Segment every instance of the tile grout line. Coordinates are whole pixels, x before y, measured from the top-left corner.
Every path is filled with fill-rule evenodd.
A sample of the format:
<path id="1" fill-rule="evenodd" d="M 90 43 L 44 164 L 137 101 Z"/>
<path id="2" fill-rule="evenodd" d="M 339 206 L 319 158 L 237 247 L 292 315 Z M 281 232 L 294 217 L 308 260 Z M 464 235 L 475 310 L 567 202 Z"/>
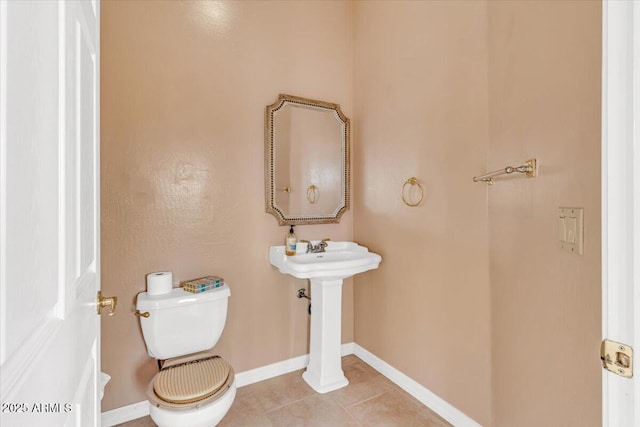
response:
<path id="1" fill-rule="evenodd" d="M 294 404 L 302 402 L 310 399 L 315 397 L 322 396 L 322 394 L 316 394 L 309 396 L 289 403 L 266 411 L 263 407 L 263 410 L 269 419 L 270 423 L 273 420 L 269 417 L 269 413 L 281 409 L 285 408 Z M 339 408 L 343 410 L 346 415 L 355 422 L 358 427 L 362 427 L 362 425 L 354 416 L 348 409 L 347 407 L 343 407 L 340 403 L 336 401 L 334 397 L 327 395 L 326 397 L 336 404 L 337 404 Z"/>
<path id="2" fill-rule="evenodd" d="M 354 420 L 357 425 L 362 427 L 362 425 L 348 409 L 349 408 L 343 408 L 346 414 L 347 413 L 350 418 Z"/>
<path id="3" fill-rule="evenodd" d="M 373 396 L 352 404 L 345 408 L 346 409 L 350 408 L 369 401 L 373 399 L 377 398 L 383 395 L 388 393 L 397 391 L 398 390 L 390 389 L 385 391 L 384 391 L 374 396 Z"/>
<path id="4" fill-rule="evenodd" d="M 267 410 L 263 408 L 264 412 L 267 414 L 276 410 L 278 410 L 284 408 L 293 404 L 299 403 L 305 400 L 310 399 L 317 396 L 318 395 L 311 395 L 279 406 L 271 409 Z"/>
<path id="5" fill-rule="evenodd" d="M 365 402 L 369 400 L 380 396 L 392 390 L 384 390 L 374 395 L 362 400 L 346 405 L 346 406 L 340 403 L 336 398 L 332 397 L 331 398 L 341 407 L 345 409 L 352 406 Z"/>
<path id="6" fill-rule="evenodd" d="M 355 421 L 358 426 L 362 426 L 362 425 L 351 411 L 350 408 L 354 408 L 353 407 L 371 400 L 378 397 L 382 396 L 387 393 L 394 390 L 387 390 L 376 395 L 352 404 L 346 407 L 344 407 L 338 403 L 338 405 L 342 407 L 345 412 Z"/>

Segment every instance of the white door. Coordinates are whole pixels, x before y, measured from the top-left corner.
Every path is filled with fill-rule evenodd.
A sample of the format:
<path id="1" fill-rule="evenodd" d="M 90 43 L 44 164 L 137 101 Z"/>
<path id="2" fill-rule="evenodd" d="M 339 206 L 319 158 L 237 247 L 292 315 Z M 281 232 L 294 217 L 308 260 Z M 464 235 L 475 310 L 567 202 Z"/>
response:
<path id="1" fill-rule="evenodd" d="M 603 370 L 603 426 L 608 427 L 640 426 L 640 310 L 640 2 L 615 0 L 603 2 L 603 157 L 602 161 L 603 197 L 603 338 L 627 344 L 635 350 L 635 365 L 633 378 L 625 378 Z"/>
<path id="2" fill-rule="evenodd" d="M 99 285 L 99 78 L 99 3 L 95 1 L 19 0 L 0 0 L 0 346 L 1 379 L 0 390 L 2 407 L 1 426 L 90 426 L 99 424 L 99 401 L 97 397 L 97 374 L 99 370 L 99 317 L 96 313 L 96 295 Z"/>

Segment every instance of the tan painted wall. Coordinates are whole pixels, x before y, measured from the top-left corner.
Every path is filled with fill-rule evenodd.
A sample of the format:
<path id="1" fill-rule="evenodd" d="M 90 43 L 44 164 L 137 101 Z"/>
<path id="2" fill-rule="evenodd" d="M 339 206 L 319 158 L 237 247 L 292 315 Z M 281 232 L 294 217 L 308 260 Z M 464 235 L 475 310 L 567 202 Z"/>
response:
<path id="1" fill-rule="evenodd" d="M 145 273 L 171 269 L 175 282 L 212 273 L 224 277 L 232 289 L 226 328 L 216 349 L 239 372 L 304 354 L 308 351 L 308 319 L 305 301 L 295 298 L 295 290 L 306 285 L 306 281 L 285 277 L 268 263 L 268 246 L 283 243 L 287 230 L 264 212 L 263 148 L 264 110 L 281 92 L 339 103 L 347 116 L 352 117 L 352 5 L 347 2 L 198 2 L 102 1 L 101 109 L 102 173 L 102 288 L 105 295 L 119 295 L 121 303 L 116 316 L 102 319 L 102 369 L 113 376 L 102 402 L 104 411 L 146 399 L 144 389 L 157 367 L 147 354 L 134 310 L 135 295 L 145 289 Z M 297 227 L 298 238 L 352 239 L 352 212 L 347 212 L 339 225 Z M 343 342 L 353 342 L 352 284 L 349 279 L 344 288 Z"/>
<path id="2" fill-rule="evenodd" d="M 356 277 L 354 290 L 356 342 L 378 355 L 484 425 L 507 426 L 551 425 L 594 426 L 600 424 L 600 370 L 597 355 L 600 333 L 600 120 L 601 6 L 600 2 L 376 3 L 360 3 L 355 12 L 355 211 L 354 238 L 384 255 L 381 269 Z M 557 248 L 557 208 L 561 206 L 585 207 L 585 255 L 568 255 Z M 541 161 L 540 176 L 534 180 L 512 179 L 489 187 L 471 182 L 471 176 L 533 158 Z M 427 192 L 424 204 L 411 210 L 400 202 L 400 186 L 412 174 L 421 179 Z"/>
<path id="3" fill-rule="evenodd" d="M 485 2 L 360 2 L 355 10 L 354 133 L 354 238 L 383 256 L 380 269 L 354 277 L 355 341 L 484 425 L 490 424 L 491 361 L 490 354 L 489 248 L 487 222 L 487 194 L 484 186 L 473 183 L 470 177 L 485 170 L 488 149 L 486 11 Z M 426 193 L 422 205 L 415 208 L 405 206 L 400 197 L 403 184 L 411 176 L 418 177 Z"/>
<path id="4" fill-rule="evenodd" d="M 598 355 L 601 326 L 600 127 L 601 55 L 601 2 L 489 2 L 490 147 L 489 171 L 534 157 L 540 161 L 540 176 L 534 179 L 518 179 L 501 182 L 488 189 L 490 238 L 494 414 L 496 426 L 601 426 L 601 372 Z M 557 210 L 560 206 L 585 207 L 585 248 L 583 256 L 567 254 L 557 248 Z"/>

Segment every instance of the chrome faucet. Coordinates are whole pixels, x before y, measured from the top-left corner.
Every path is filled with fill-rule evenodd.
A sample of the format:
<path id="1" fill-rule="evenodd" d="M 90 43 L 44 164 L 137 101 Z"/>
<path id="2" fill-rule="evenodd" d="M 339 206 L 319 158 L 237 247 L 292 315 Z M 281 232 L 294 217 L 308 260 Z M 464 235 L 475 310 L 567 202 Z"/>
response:
<path id="1" fill-rule="evenodd" d="M 328 245 L 327 241 L 331 240 L 329 238 L 325 238 L 320 241 L 317 245 L 313 245 L 311 241 L 305 240 L 301 240 L 301 242 L 307 243 L 307 248 L 306 253 L 321 253 L 325 252 L 326 248 Z"/>

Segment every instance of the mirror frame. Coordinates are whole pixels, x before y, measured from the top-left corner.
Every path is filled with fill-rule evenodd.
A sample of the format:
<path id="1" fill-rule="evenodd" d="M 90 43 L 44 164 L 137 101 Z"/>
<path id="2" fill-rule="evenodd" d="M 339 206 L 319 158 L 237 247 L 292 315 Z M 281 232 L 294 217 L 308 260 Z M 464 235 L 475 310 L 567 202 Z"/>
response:
<path id="1" fill-rule="evenodd" d="M 280 94 L 276 102 L 266 107 L 265 124 L 265 196 L 266 212 L 270 213 L 276 217 L 280 225 L 298 225 L 339 223 L 341 216 L 350 208 L 350 120 L 342 112 L 338 104 L 284 94 Z M 342 204 L 338 206 L 334 212 L 324 215 L 289 215 L 283 212 L 275 203 L 274 154 L 274 114 L 284 106 L 289 104 L 309 107 L 316 109 L 333 111 L 343 123 L 342 147 L 343 169 Z"/>

